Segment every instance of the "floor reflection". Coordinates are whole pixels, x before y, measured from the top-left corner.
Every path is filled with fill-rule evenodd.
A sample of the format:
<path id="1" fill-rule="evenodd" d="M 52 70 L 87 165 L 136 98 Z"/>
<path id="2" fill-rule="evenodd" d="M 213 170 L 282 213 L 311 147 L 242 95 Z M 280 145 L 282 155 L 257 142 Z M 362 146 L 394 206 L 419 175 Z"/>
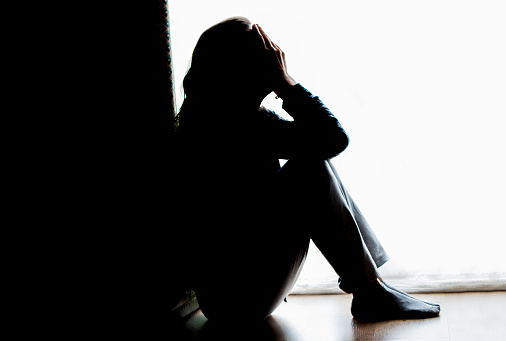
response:
<path id="1" fill-rule="evenodd" d="M 171 330 L 169 340 L 256 340 L 311 341 L 318 340 L 339 341 L 422 340 L 503 340 L 506 334 L 504 321 L 506 301 L 506 292 L 490 292 L 484 293 L 439 294 L 420 294 L 416 296 L 422 299 L 440 303 L 443 308 L 440 317 L 420 320 L 401 320 L 370 323 L 362 323 L 355 320 L 350 313 L 351 295 L 304 295 L 288 297 L 288 303 L 281 304 L 271 317 L 259 322 L 247 321 L 242 307 L 230 311 L 231 319 L 221 324 L 210 322 L 200 310 Z"/>
<path id="2" fill-rule="evenodd" d="M 176 340 L 251 340 L 274 341 L 287 341 L 296 339 L 298 335 L 291 335 L 295 329 L 288 321 L 278 317 L 271 316 L 263 320 L 257 321 L 251 321 L 239 318 L 234 321 L 218 322 L 208 320 L 199 310 L 183 323 L 172 327 L 175 332 Z"/>

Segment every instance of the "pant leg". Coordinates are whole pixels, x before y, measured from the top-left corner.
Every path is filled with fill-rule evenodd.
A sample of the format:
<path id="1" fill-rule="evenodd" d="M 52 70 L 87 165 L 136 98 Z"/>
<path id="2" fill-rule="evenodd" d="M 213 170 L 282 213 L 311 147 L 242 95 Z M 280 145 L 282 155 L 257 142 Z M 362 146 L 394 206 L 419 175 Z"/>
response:
<path id="1" fill-rule="evenodd" d="M 193 284 L 200 305 L 205 316 L 212 320 L 232 320 L 238 318 L 244 321 L 265 318 L 273 312 L 288 294 L 297 280 L 306 258 L 310 240 L 307 232 L 299 233 L 294 228 L 295 216 L 284 216 L 287 208 L 277 185 L 267 186 L 261 197 L 251 198 L 252 193 L 248 192 L 243 193 L 248 198 L 235 198 L 234 203 L 228 202 L 232 206 L 222 210 L 223 205 L 213 205 L 213 214 L 207 217 L 208 225 L 198 234 L 199 244 L 196 259 L 191 265 L 195 272 Z"/>
<path id="2" fill-rule="evenodd" d="M 216 257 L 212 254 L 203 255 L 198 265 L 193 268 L 198 270 L 197 280 L 194 287 L 200 306 L 205 316 L 212 320 L 223 320 L 230 321 L 236 318 L 246 321 L 262 319 L 270 315 L 279 305 L 288 294 L 298 278 L 307 255 L 309 240 L 295 239 L 289 237 L 273 249 L 269 245 L 259 244 L 253 254 L 249 252 L 234 253 L 225 259 Z"/>
<path id="3" fill-rule="evenodd" d="M 377 269 L 389 259 L 383 248 L 370 228 L 362 214 L 345 189 L 330 161 L 323 161 L 300 159 L 288 161 L 280 172 L 286 189 L 290 183 L 293 187 L 287 190 L 293 192 L 291 201 L 293 210 L 306 215 L 305 223 L 314 242 L 329 262 L 341 279 L 341 288 L 347 292 L 352 292 L 357 288 L 377 279 L 379 275 Z"/>
<path id="4" fill-rule="evenodd" d="M 335 178 L 348 207 L 353 215 L 353 216 L 360 231 L 363 239 L 374 261 L 377 268 L 378 268 L 385 264 L 389 259 L 389 257 L 362 213 L 345 188 L 334 166 L 329 160 L 327 162 L 331 176 Z"/>

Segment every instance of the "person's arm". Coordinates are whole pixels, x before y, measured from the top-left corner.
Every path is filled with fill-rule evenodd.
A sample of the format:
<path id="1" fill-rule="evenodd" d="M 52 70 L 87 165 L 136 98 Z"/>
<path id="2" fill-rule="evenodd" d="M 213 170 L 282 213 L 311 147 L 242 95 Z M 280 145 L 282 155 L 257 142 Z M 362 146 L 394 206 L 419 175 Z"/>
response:
<path id="1" fill-rule="evenodd" d="M 293 123 L 279 118 L 270 120 L 264 135 L 272 138 L 272 147 L 275 151 L 277 157 L 286 159 L 299 155 L 324 159 L 331 158 L 339 154 L 347 147 L 349 140 L 347 135 L 337 119 L 321 101 L 298 83 L 288 74 L 284 52 L 274 43 L 257 24 L 253 27 L 261 38 L 265 48 L 270 56 L 272 70 L 274 82 L 273 87 L 276 94 L 283 99 L 283 107 L 294 119 Z"/>
<path id="2" fill-rule="evenodd" d="M 320 101 L 319 97 L 315 96 L 298 83 L 288 90 L 283 98 L 283 109 L 294 118 L 295 127 L 299 136 L 297 138 L 305 141 L 301 147 L 305 152 L 309 152 L 322 158 L 331 158 L 336 156 L 346 149 L 349 143 L 348 136 L 338 120 L 326 106 Z"/>
<path id="3" fill-rule="evenodd" d="M 270 111 L 260 130 L 260 134 L 268 144 L 268 148 L 276 158 L 289 159 L 295 157 L 305 157 L 319 159 L 329 159 L 335 157 L 347 148 L 349 141 L 347 134 L 337 119 L 321 101 L 318 97 L 314 96 L 300 84 L 295 84 L 285 94 L 283 100 L 283 108 L 293 117 L 294 121 L 286 121 Z"/>

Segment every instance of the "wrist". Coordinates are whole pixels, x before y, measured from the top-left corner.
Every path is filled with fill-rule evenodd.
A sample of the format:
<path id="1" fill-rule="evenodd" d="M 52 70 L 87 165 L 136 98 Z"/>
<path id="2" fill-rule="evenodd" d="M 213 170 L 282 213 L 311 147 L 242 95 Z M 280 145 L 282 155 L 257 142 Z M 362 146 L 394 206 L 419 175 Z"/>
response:
<path id="1" fill-rule="evenodd" d="M 297 83 L 292 77 L 287 75 L 288 76 L 284 77 L 283 82 L 275 89 L 274 90 L 275 93 L 278 97 L 283 98 L 283 97 L 290 88 L 297 84 Z"/>

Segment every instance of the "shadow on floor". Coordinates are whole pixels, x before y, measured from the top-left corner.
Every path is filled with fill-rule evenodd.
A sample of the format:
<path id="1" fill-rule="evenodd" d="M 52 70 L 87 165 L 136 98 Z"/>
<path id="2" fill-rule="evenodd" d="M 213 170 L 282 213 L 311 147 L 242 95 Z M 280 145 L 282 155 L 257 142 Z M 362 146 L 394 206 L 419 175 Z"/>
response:
<path id="1" fill-rule="evenodd" d="M 233 322 L 218 322 L 207 320 L 201 311 L 197 311 L 184 321 L 172 326 L 172 335 L 175 336 L 174 340 L 239 340 L 256 340 L 269 341 L 292 340 L 289 334 L 291 329 L 287 321 L 271 316 L 263 320 L 250 321 L 243 319 L 237 319 Z"/>

